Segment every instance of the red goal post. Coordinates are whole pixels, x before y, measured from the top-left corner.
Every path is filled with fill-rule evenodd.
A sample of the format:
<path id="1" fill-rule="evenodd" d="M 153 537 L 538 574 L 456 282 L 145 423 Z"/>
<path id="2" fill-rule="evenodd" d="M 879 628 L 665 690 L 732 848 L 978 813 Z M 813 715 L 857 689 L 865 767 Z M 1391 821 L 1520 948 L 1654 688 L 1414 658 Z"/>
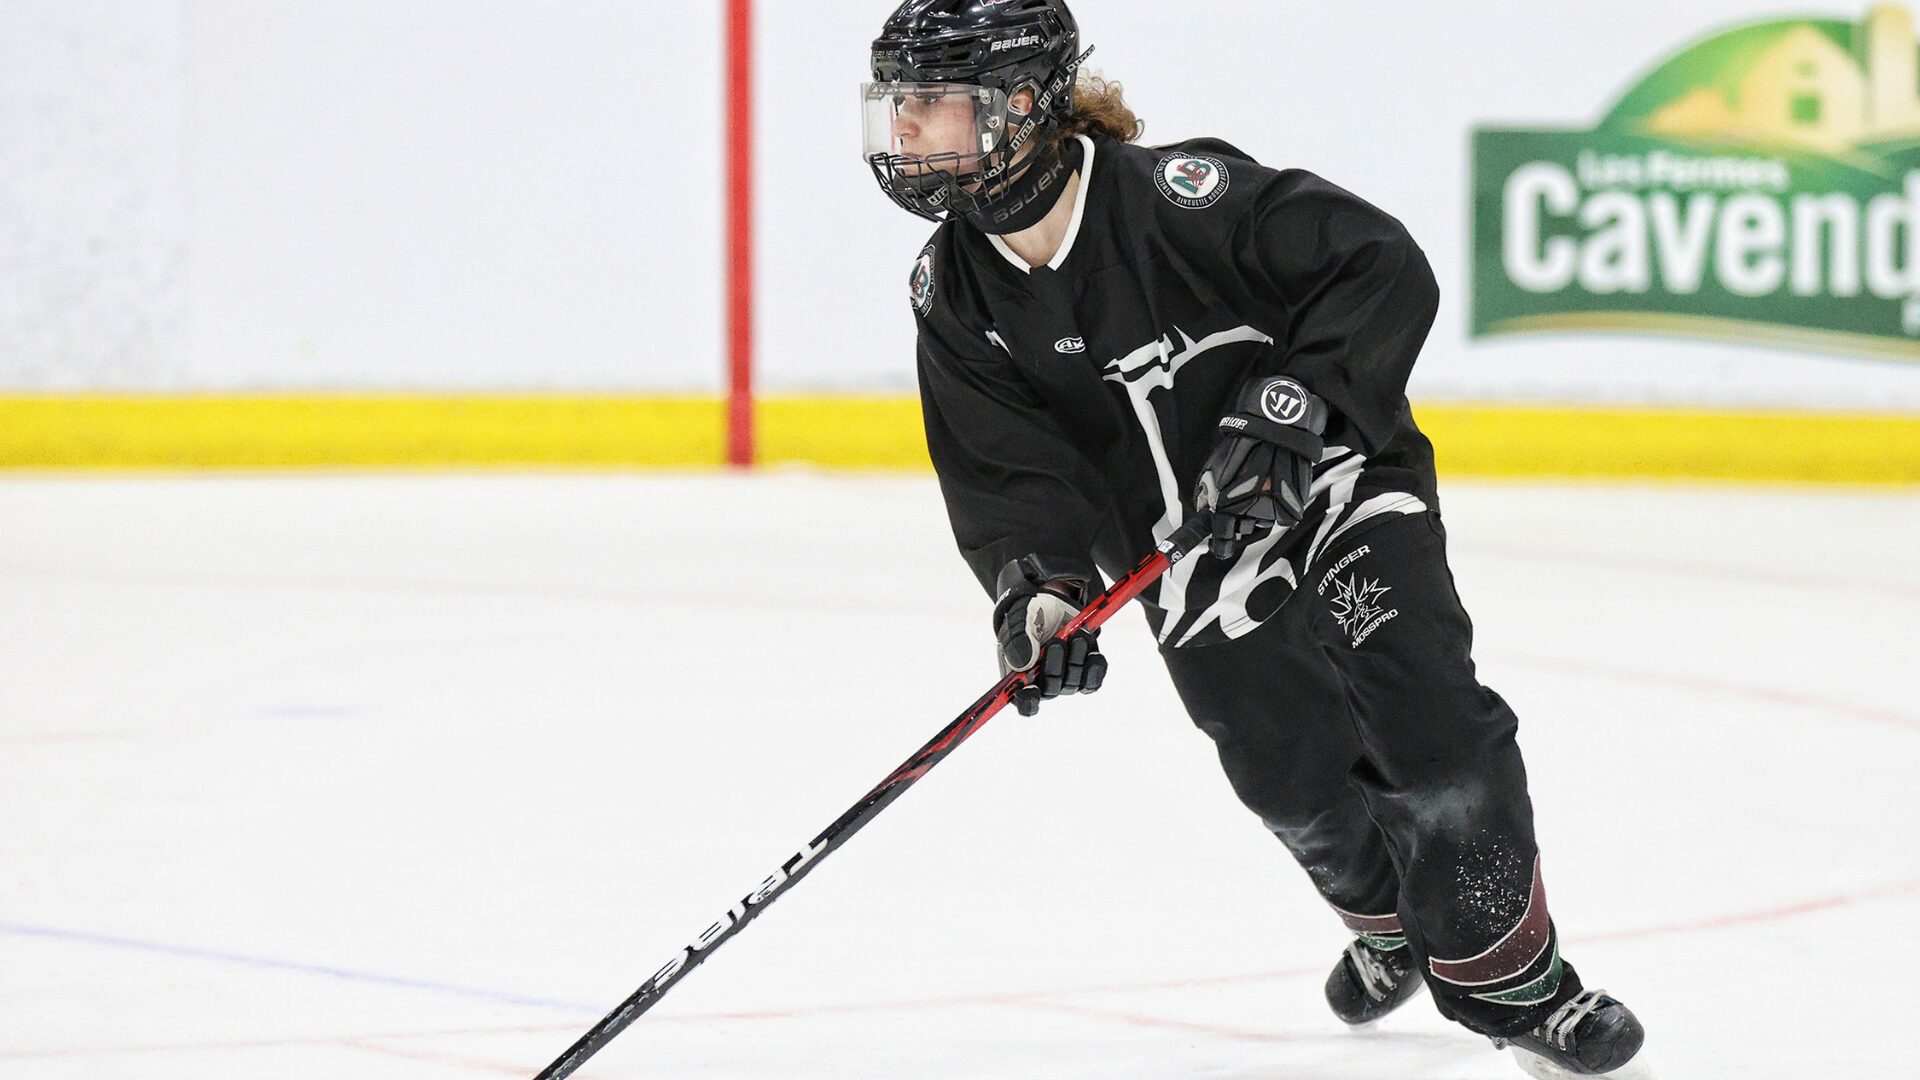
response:
<path id="1" fill-rule="evenodd" d="M 727 136 L 727 185 L 726 202 L 728 387 L 726 413 L 727 464 L 737 467 L 751 466 L 755 457 L 753 394 L 753 152 L 754 129 L 752 63 L 753 35 L 752 0 L 727 0 L 725 23 Z"/>

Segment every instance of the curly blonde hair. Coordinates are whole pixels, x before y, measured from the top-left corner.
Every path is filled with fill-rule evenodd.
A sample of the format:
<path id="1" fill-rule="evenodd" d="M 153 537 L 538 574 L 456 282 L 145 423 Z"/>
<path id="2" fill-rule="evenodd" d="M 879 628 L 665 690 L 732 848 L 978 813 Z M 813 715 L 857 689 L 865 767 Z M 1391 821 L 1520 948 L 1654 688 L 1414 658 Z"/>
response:
<path id="1" fill-rule="evenodd" d="M 1145 124 L 1124 101 L 1122 83 L 1092 73 L 1083 73 L 1076 82 L 1072 112 L 1062 127 L 1066 136 L 1100 134 L 1124 142 L 1136 142 L 1144 132 Z"/>

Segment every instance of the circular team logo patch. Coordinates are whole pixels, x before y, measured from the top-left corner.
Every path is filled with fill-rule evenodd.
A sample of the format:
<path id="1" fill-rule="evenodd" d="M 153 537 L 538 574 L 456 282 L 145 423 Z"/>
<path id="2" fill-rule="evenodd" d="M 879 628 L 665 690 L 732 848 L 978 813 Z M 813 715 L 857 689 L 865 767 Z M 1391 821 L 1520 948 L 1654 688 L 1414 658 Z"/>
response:
<path id="1" fill-rule="evenodd" d="M 1285 425 L 1295 425 L 1305 417 L 1307 410 L 1306 392 L 1300 384 L 1287 379 L 1275 379 L 1264 388 L 1261 399 L 1261 410 L 1269 420 Z"/>
<path id="2" fill-rule="evenodd" d="M 930 308 L 934 293 L 933 269 L 934 247 L 930 244 L 920 254 L 914 265 L 909 282 L 911 300 L 915 309 L 924 316 Z"/>
<path id="3" fill-rule="evenodd" d="M 1229 172 L 1223 162 L 1216 158 L 1174 154 L 1162 158 L 1158 164 L 1155 179 L 1160 192 L 1170 201 L 1185 208 L 1198 209 L 1210 206 L 1225 194 L 1230 184 Z"/>

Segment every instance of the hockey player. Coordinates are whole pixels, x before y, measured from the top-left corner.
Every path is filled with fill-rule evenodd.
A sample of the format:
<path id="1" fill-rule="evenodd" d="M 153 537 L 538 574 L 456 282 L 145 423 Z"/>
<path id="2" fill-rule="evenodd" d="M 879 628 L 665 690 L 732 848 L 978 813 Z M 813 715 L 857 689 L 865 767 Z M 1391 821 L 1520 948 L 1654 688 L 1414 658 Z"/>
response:
<path id="1" fill-rule="evenodd" d="M 1644 1034 L 1624 1004 L 1584 984 L 1562 957 L 1547 905 L 1513 712 L 1475 677 L 1470 628 L 1446 563 L 1430 443 L 1414 424 L 1403 389 L 1436 312 L 1438 290 L 1423 253 L 1396 219 L 1307 171 L 1270 169 L 1215 139 L 1148 149 L 1117 85 L 1082 75 L 1077 27 L 1063 0 L 907 0 L 872 45 L 872 82 L 863 86 L 867 161 L 894 202 L 940 224 L 909 275 L 927 439 L 961 553 L 991 596 L 1002 670 L 1039 670 L 1017 705 L 1030 715 L 1044 698 L 1098 689 L 1107 668 L 1093 635 L 1049 642 L 1108 573 L 1126 569 L 1195 512 L 1212 515 L 1211 556 L 1185 559 L 1143 598 L 1176 689 L 1195 723 L 1212 739 L 1235 793 L 1284 842 L 1355 937 L 1326 981 L 1328 1004 L 1349 1025 L 1374 1022 L 1428 986 L 1441 1013 L 1506 1046 L 1536 1075 L 1622 1074 Z"/>

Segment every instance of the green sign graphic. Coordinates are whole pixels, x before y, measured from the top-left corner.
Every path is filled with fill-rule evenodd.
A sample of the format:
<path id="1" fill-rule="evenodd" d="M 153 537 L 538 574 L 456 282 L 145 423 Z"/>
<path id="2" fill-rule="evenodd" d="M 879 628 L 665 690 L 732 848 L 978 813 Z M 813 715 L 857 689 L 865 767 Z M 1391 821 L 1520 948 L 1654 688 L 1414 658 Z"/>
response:
<path id="1" fill-rule="evenodd" d="M 1475 130 L 1473 145 L 1473 336 L 1576 331 L 1673 333 L 1920 360 L 1920 49 L 1910 11 L 1890 3 L 1876 7 L 1861 24 L 1821 19 L 1775 20 L 1733 29 L 1687 47 L 1632 88 L 1593 130 Z"/>

